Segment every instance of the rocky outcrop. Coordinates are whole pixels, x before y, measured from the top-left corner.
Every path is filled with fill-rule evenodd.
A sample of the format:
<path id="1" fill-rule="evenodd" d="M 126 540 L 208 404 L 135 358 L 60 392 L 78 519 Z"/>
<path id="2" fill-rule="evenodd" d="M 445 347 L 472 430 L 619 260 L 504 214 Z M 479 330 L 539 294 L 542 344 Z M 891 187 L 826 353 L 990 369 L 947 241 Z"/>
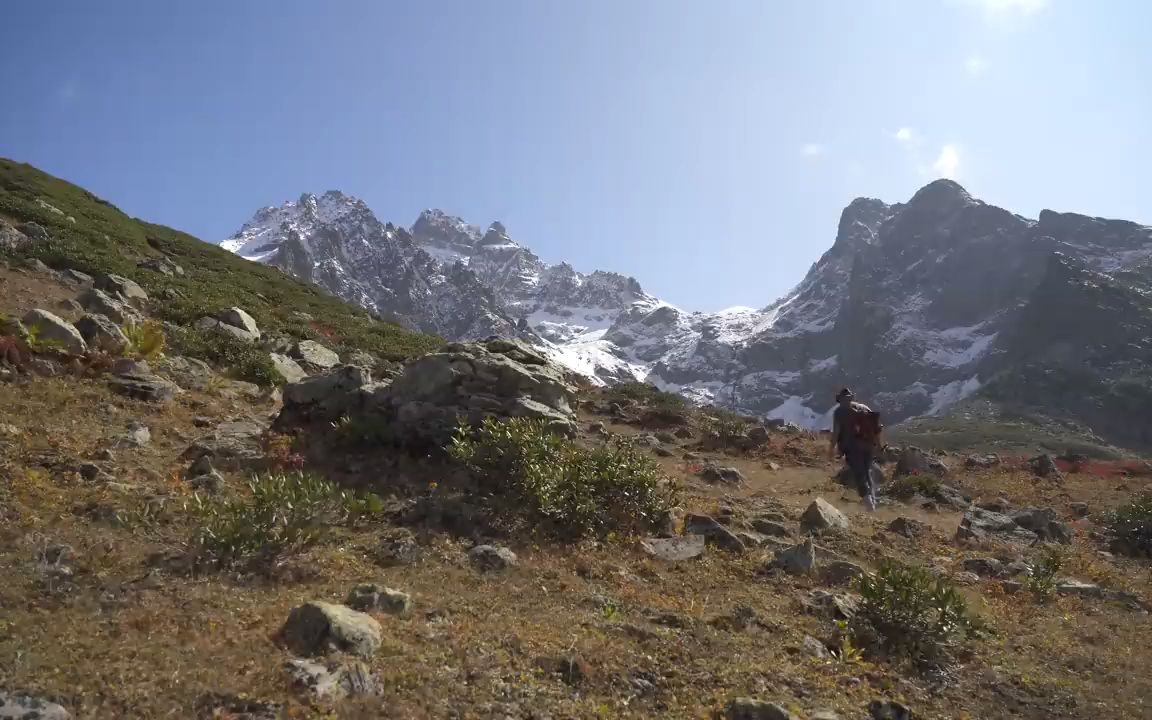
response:
<path id="1" fill-rule="evenodd" d="M 106 316 L 95 314 L 86 314 L 75 323 L 75 327 L 89 346 L 114 354 L 121 352 L 128 342 L 127 338 L 119 327 Z"/>

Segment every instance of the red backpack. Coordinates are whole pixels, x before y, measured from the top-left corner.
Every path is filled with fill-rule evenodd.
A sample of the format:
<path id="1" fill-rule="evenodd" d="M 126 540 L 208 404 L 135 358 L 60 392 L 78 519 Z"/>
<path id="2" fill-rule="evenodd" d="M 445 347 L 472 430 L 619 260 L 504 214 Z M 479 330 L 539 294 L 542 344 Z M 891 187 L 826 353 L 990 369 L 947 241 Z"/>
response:
<path id="1" fill-rule="evenodd" d="M 875 446 L 879 444 L 883 427 L 879 413 L 863 405 L 854 405 L 851 412 L 849 432 L 861 446 Z"/>

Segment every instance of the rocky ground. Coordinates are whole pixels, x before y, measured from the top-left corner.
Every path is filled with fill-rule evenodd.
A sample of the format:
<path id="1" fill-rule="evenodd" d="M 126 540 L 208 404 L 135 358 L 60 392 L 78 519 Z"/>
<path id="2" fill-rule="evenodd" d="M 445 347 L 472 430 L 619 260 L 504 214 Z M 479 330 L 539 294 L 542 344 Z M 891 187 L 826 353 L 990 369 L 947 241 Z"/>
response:
<path id="1" fill-rule="evenodd" d="M 228 370 L 172 355 L 104 363 L 82 362 L 113 330 L 81 319 L 93 313 L 89 283 L 105 285 L 113 302 L 148 312 L 107 279 L 74 278 L 36 266 L 0 268 L 0 311 L 86 349 L 87 356 L 51 346 L 28 357 L 7 357 L 0 401 L 0 718 L 602 718 L 619 717 L 836 718 L 1150 718 L 1151 570 L 1148 561 L 1113 553 L 1093 518 L 1152 487 L 1148 466 L 894 452 L 884 472 L 917 480 L 892 481 L 873 515 L 837 479 L 822 436 L 786 427 L 762 427 L 722 413 L 676 412 L 606 390 L 571 395 L 568 378 L 529 350 L 509 342 L 454 346 L 401 367 L 353 368 L 315 345 L 287 348 L 275 360 L 295 382 L 273 392 L 228 377 Z M 652 533 L 567 543 L 492 521 L 461 471 L 435 452 L 449 422 L 489 414 L 534 415 L 592 447 L 615 435 L 631 436 L 681 488 L 680 506 Z M 845 651 L 836 628 L 859 605 L 851 578 L 874 570 L 887 558 L 929 568 L 956 584 L 985 629 L 930 665 Z M 353 490 L 380 496 L 364 513 L 320 523 L 314 543 L 239 563 L 209 562 L 194 541 L 209 509 L 245 495 L 253 472 L 317 472 Z M 1055 546 L 1064 559 L 1047 597 L 1033 592 L 1028 577 Z M 260 329 L 231 311 L 210 319 L 253 337 Z"/>

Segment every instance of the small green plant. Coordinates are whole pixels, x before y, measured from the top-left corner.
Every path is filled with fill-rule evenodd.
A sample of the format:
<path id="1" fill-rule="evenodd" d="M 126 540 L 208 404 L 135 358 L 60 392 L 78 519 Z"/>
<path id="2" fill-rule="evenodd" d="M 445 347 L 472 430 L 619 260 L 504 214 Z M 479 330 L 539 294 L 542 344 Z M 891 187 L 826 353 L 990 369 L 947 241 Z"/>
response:
<path id="1" fill-rule="evenodd" d="M 892 480 L 885 489 L 886 494 L 898 498 L 905 499 L 920 495 L 930 498 L 934 497 L 940 492 L 941 482 L 936 476 L 925 473 L 916 472 L 899 476 Z"/>
<path id="2" fill-rule="evenodd" d="M 1152 493 L 1146 493 L 1104 515 L 1102 524 L 1118 542 L 1117 543 L 1125 552 L 1135 555 L 1152 556 Z"/>
<path id="3" fill-rule="evenodd" d="M 1051 546 L 1046 546 L 1042 551 L 1040 556 L 1033 565 L 1032 569 L 1025 581 L 1025 586 L 1033 595 L 1038 603 L 1047 603 L 1054 593 L 1059 579 L 1059 575 L 1065 563 L 1066 557 L 1061 549 Z"/>
<path id="4" fill-rule="evenodd" d="M 197 494 L 193 497 L 193 510 L 199 515 L 201 523 L 194 543 L 207 555 L 221 562 L 233 562 L 259 555 L 270 556 L 301 548 L 317 541 L 328 526 L 352 523 L 381 509 L 382 503 L 375 495 L 359 497 L 316 475 L 298 472 L 290 474 L 274 473 L 254 477 L 249 481 L 247 497 L 228 499 L 210 499 Z"/>
<path id="5" fill-rule="evenodd" d="M 710 407 L 704 413 L 702 419 L 702 425 L 705 432 L 714 434 L 718 439 L 721 446 L 725 448 L 736 446 L 745 435 L 751 422 L 749 418 L 724 408 L 716 407 Z"/>
<path id="6" fill-rule="evenodd" d="M 127 340 L 123 353 L 127 357 L 143 360 L 153 359 L 161 354 L 165 348 L 166 340 L 161 323 L 153 319 L 147 319 L 139 323 L 133 320 L 127 321 L 121 329 Z"/>
<path id="7" fill-rule="evenodd" d="M 503 495 L 508 501 L 507 506 L 533 522 L 562 535 L 579 537 L 589 535 L 605 537 L 614 532 L 628 532 L 650 527 L 676 502 L 677 493 L 654 462 L 624 439 L 614 439 L 604 446 L 585 448 L 548 430 L 542 421 L 527 418 L 487 419 L 477 429 L 462 423 L 448 449 L 451 456 L 471 470 L 494 495 Z"/>
<path id="8" fill-rule="evenodd" d="M 40 328 L 34 325 L 26 328 L 24 341 L 29 350 L 33 353 L 45 353 L 64 349 L 64 345 L 60 342 L 54 339 L 42 337 Z"/>
<path id="9" fill-rule="evenodd" d="M 923 568 L 885 559 L 874 574 L 863 574 L 853 581 L 861 597 L 860 609 L 849 625 L 853 635 L 866 646 L 875 644 L 889 656 L 921 661 L 937 658 L 952 640 L 969 634 L 975 630 L 975 624 L 970 615 L 966 600 L 946 579 L 936 576 Z"/>
<path id="10" fill-rule="evenodd" d="M 832 652 L 832 656 L 840 663 L 845 664 L 859 665 L 864 663 L 864 652 L 854 644 L 848 619 L 835 620 L 836 629 L 836 635 L 839 640 L 836 647 Z"/>
<path id="11" fill-rule="evenodd" d="M 225 332 L 214 330 L 203 330 L 196 328 L 175 328 L 171 339 L 175 348 L 185 355 L 197 358 L 230 371 L 237 377 L 265 387 L 282 384 L 285 380 L 272 363 L 269 354 L 254 344 L 243 341 Z"/>

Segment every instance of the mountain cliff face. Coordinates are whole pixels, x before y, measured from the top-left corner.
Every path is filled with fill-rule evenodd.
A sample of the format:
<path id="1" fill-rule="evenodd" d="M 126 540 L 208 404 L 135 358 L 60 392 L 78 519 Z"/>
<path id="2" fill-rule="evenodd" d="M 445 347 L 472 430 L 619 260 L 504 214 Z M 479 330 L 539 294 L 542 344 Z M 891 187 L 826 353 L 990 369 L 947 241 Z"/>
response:
<path id="1" fill-rule="evenodd" d="M 566 263 L 551 265 L 512 240 L 498 221 L 485 231 L 437 210 L 424 211 L 409 231 L 379 222 L 363 202 L 333 191 L 260 211 L 224 246 L 250 259 L 273 264 L 345 298 L 447 338 L 518 334 L 541 346 L 572 369 L 600 382 L 639 379 L 700 399 L 812 427 L 827 425 L 835 388 L 850 384 L 892 422 L 915 416 L 937 416 L 976 398 L 1060 412 L 1060 406 L 1122 443 L 1152 445 L 1148 421 L 1128 423 L 1116 419 L 1150 400 L 1152 229 L 1129 222 L 1045 211 L 1035 221 L 981 202 L 950 180 L 927 184 L 904 204 L 856 199 L 842 212 L 835 241 L 791 293 L 764 308 L 734 308 L 711 314 L 686 312 L 647 294 L 635 279 L 609 272 L 580 273 Z M 1091 388 L 1083 397 L 1066 397 L 1078 388 Z"/>

